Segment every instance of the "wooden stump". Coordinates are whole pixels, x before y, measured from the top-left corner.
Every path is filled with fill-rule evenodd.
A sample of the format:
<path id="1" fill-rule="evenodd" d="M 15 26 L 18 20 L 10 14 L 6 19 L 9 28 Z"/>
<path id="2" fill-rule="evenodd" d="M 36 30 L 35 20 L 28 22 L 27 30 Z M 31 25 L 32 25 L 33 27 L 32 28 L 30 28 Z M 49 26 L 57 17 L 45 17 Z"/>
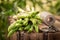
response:
<path id="1" fill-rule="evenodd" d="M 47 36 L 43 36 L 45 35 L 42 33 L 25 33 L 21 34 L 20 32 L 20 37 L 17 37 L 17 33 L 14 33 L 13 36 L 10 37 L 10 40 L 19 40 L 17 39 L 22 40 L 44 40 L 44 37 L 48 37 L 47 38 L 47 40 L 60 40 L 60 32 L 55 32 L 57 33 L 47 33 Z M 18 33 L 18 35 L 19 35 L 19 34 Z"/>
<path id="2" fill-rule="evenodd" d="M 21 34 L 23 33 L 17 33 L 17 32 L 13 34 L 9 39 L 10 40 L 19 40 L 17 39 L 22 40 L 44 40 L 44 36 L 45 38 L 46 36 L 45 37 L 43 32 L 41 33 L 25 33 Z M 60 32 L 56 32 L 54 33 L 47 33 L 47 40 L 60 40 Z M 60 30 L 60 18 L 55 17 L 57 21 L 54 23 L 54 26 Z M 14 21 L 16 20 L 12 19 L 10 19 Z M 17 37 L 18 34 L 19 37 Z M 12 23 L 11 21 L 10 24 Z M 20 35 L 19 36 L 19 34 L 20 34 Z"/>

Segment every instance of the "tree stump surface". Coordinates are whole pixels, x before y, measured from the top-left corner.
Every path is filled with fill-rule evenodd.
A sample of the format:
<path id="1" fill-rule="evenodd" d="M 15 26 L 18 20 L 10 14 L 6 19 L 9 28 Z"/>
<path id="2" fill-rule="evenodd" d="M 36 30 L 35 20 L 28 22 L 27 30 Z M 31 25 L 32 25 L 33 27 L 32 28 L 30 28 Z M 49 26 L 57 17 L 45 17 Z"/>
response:
<path id="1" fill-rule="evenodd" d="M 21 34 L 21 32 L 19 37 L 16 36 L 20 34 L 19 33 L 15 32 L 17 33 L 15 33 L 8 39 L 11 40 L 44 40 L 44 36 L 45 37 L 43 32 L 39 33 L 25 33 Z M 60 32 L 56 32 L 54 33 L 47 33 L 47 40 L 60 40 Z M 60 16 L 55 16 L 56 20 L 54 24 L 55 27 L 60 30 Z"/>
<path id="2" fill-rule="evenodd" d="M 47 40 L 60 40 L 60 32 L 55 32 L 57 33 L 50 33 L 46 34 L 49 36 L 44 36 L 44 34 L 42 33 L 24 33 L 19 35 L 21 36 L 19 37 L 16 36 L 20 34 L 15 33 L 10 37 L 10 40 L 44 40 L 44 37 L 47 37 Z"/>

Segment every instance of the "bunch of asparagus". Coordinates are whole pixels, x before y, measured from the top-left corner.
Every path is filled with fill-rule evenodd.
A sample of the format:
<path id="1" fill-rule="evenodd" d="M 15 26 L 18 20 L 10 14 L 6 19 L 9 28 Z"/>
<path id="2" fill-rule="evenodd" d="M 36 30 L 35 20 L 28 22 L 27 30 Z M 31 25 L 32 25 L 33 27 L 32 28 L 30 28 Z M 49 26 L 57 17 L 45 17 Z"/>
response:
<path id="1" fill-rule="evenodd" d="M 16 15 L 17 19 L 16 21 L 11 24 L 8 28 L 8 37 L 12 35 L 13 33 L 19 30 L 20 31 L 27 31 L 29 33 L 33 31 L 34 30 L 37 32 L 39 32 L 38 27 L 38 25 L 42 23 L 42 19 L 41 21 L 40 16 L 38 16 L 39 12 L 35 11 L 28 12 L 24 11 L 26 12 L 20 12 L 19 15 Z"/>

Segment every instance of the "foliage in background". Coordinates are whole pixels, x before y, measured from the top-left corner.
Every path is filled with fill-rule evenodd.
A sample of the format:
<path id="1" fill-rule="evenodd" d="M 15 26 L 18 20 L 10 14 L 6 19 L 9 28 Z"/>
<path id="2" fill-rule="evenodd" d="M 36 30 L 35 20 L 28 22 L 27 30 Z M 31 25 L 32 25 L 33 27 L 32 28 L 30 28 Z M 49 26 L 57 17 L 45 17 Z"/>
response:
<path id="1" fill-rule="evenodd" d="M 7 36 L 7 31 L 9 23 L 8 22 L 8 16 L 11 15 L 16 14 L 18 11 L 17 6 L 22 7 L 20 8 L 24 8 L 26 4 L 25 0 L 0 0 L 0 40 L 6 40 Z"/>
<path id="2" fill-rule="evenodd" d="M 36 11 L 36 7 L 35 6 L 37 6 L 37 10 L 39 10 L 41 12 L 41 11 L 48 11 L 48 12 L 51 12 L 52 14 L 55 14 L 55 15 L 60 15 L 60 0 L 30 0 L 33 3 Z M 38 6 L 36 4 L 38 4 Z M 40 7 L 40 10 L 39 10 Z M 39 7 L 38 7 L 39 6 Z"/>
<path id="3" fill-rule="evenodd" d="M 35 10 L 39 10 L 40 12 L 44 10 L 47 11 L 48 11 L 54 14 L 59 15 L 60 15 L 60 0 L 44 0 L 46 1 L 42 0 L 0 0 L 0 40 L 5 40 L 5 35 L 8 27 L 8 23 L 7 20 L 9 15 L 17 14 L 19 11 L 18 7 L 19 7 L 25 10 L 26 4 L 27 6 L 26 1 L 28 1 L 30 2 L 31 1 Z M 39 7 L 36 7 L 37 4 Z M 39 9 L 40 7 L 40 11 Z M 3 29 L 4 29 L 4 30 L 3 31 Z"/>

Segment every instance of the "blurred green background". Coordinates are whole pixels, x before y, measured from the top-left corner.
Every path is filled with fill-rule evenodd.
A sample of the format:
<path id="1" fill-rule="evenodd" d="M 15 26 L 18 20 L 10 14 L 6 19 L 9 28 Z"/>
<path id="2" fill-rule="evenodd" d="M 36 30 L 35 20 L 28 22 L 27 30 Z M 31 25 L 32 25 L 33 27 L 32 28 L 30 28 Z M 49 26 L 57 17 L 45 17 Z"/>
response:
<path id="1" fill-rule="evenodd" d="M 39 11 L 40 13 L 41 11 L 48 11 L 48 12 L 51 12 L 53 15 L 58 15 L 59 16 L 60 15 L 60 0 L 0 0 L 0 40 L 9 40 L 7 39 L 7 34 L 8 33 L 7 30 L 9 25 L 9 21 L 8 20 L 9 18 L 8 17 L 12 15 L 19 13 L 19 8 L 20 8 L 27 11 L 30 11 L 31 10 L 31 8 L 34 8 L 35 11 Z M 19 7 L 19 8 L 18 8 Z"/>

